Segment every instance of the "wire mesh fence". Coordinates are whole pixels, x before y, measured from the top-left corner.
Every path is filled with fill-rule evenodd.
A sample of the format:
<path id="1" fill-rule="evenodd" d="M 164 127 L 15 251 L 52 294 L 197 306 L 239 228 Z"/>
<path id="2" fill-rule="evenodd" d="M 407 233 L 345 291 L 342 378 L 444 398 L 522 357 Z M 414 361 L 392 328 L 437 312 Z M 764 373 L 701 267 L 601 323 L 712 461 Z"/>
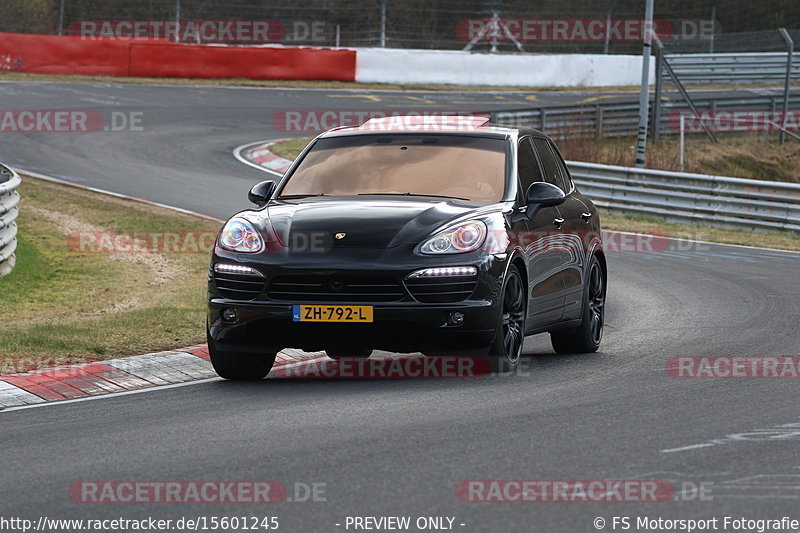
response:
<path id="1" fill-rule="evenodd" d="M 109 22 L 107 32 L 127 31 L 129 22 L 150 22 L 144 36 L 153 37 L 153 23 L 179 22 L 185 30 L 191 22 L 212 21 L 261 21 L 269 24 L 272 29 L 264 38 L 220 38 L 219 32 L 207 36 L 196 28 L 177 35 L 176 40 L 207 43 L 220 42 L 295 44 L 327 46 L 415 48 L 428 49 L 465 49 L 473 39 L 473 50 L 538 53 L 641 53 L 641 24 L 644 8 L 642 0 L 572 0 L 567 7 L 562 0 L 353 0 L 298 0 L 291 2 L 275 0 L 4 0 L 0 4 L 0 32 L 80 34 L 83 23 Z M 695 2 L 680 0 L 656 0 L 656 28 L 670 53 L 759 51 L 782 50 L 780 37 L 766 31 L 784 27 L 800 27 L 800 3 L 795 0 L 702 0 Z M 92 32 L 100 34 L 103 26 L 97 24 Z"/>

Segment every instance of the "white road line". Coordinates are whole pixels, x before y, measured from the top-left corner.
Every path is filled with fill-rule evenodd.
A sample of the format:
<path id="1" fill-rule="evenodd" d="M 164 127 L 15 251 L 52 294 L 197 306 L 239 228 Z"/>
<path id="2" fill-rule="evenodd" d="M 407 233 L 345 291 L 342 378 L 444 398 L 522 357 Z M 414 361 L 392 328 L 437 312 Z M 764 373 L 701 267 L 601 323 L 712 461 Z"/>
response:
<path id="1" fill-rule="evenodd" d="M 702 444 L 698 444 L 686 446 L 678 448 L 671 449 L 661 450 L 662 453 L 671 453 L 685 451 L 702 448 L 714 446 L 716 444 L 710 443 L 704 443 Z"/>

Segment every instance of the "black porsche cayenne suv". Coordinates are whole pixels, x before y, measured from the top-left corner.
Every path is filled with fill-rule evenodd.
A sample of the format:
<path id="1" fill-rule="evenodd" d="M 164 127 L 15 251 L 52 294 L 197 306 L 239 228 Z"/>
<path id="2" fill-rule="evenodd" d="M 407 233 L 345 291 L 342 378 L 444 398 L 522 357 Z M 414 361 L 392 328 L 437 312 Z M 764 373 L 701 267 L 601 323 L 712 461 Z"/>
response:
<path id="1" fill-rule="evenodd" d="M 452 118 L 395 120 L 373 119 L 358 127 L 337 128 L 321 134 L 306 147 L 279 183 L 264 181 L 253 187 L 248 197 L 259 208 L 240 212 L 225 223 L 213 250 L 209 274 L 207 330 L 210 358 L 219 376 L 231 379 L 261 379 L 269 373 L 279 349 L 288 348 L 325 352 L 331 357 L 368 357 L 374 349 L 431 355 L 487 355 L 497 368 L 508 370 L 519 361 L 525 335 L 549 332 L 556 353 L 596 352 L 602 337 L 607 275 L 597 211 L 592 202 L 578 191 L 554 142 L 540 131 L 491 125 L 486 118 L 474 117 L 454 125 Z"/>

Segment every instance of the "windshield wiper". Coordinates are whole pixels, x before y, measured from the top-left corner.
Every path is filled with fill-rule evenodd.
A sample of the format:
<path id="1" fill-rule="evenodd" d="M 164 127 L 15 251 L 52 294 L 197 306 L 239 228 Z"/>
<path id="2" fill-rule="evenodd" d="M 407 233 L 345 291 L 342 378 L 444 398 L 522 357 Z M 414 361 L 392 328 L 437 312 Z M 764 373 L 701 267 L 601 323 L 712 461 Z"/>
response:
<path id="1" fill-rule="evenodd" d="M 445 198 L 450 199 L 456 199 L 461 200 L 470 201 L 470 199 L 461 197 L 457 197 L 444 195 L 430 194 L 420 194 L 407 192 L 403 193 L 359 193 L 359 195 L 376 195 L 399 196 L 427 197 Z"/>
<path id="2" fill-rule="evenodd" d="M 314 194 L 309 193 L 307 194 L 298 194 L 286 195 L 282 195 L 277 199 L 295 199 L 311 197 L 319 197 L 326 196 L 328 195 L 324 193 Z"/>

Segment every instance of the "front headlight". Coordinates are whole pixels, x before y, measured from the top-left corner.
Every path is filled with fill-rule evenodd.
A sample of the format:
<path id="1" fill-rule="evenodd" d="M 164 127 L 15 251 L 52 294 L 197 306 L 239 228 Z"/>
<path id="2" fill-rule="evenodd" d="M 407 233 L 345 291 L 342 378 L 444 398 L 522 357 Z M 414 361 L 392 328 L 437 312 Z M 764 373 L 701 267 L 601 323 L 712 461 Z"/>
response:
<path id="1" fill-rule="evenodd" d="M 476 250 L 484 243 L 487 233 L 487 228 L 484 222 L 475 220 L 462 223 L 448 228 L 439 232 L 424 243 L 420 248 L 420 252 L 424 254 L 452 254 L 470 252 Z"/>
<path id="2" fill-rule="evenodd" d="M 258 232 L 249 221 L 241 218 L 233 218 L 226 223 L 221 232 L 219 238 L 218 243 L 222 248 L 230 251 L 248 253 L 257 253 L 264 250 L 264 240 Z"/>

